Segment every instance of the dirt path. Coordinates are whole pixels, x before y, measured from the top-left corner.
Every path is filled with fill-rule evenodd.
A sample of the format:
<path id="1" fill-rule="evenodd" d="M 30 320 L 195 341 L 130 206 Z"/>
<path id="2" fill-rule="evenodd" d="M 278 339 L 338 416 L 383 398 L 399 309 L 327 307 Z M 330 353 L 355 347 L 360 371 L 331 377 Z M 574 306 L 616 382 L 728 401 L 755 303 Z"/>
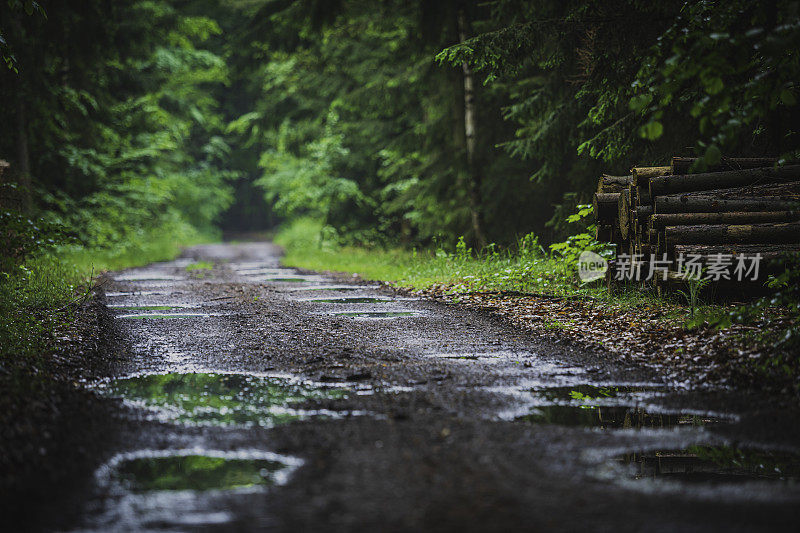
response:
<path id="1" fill-rule="evenodd" d="M 94 385 L 114 414 L 102 425 L 106 436 L 85 490 L 53 499 L 82 503 L 76 523 L 56 521 L 55 527 L 83 530 L 367 530 L 486 530 L 742 531 L 794 529 L 800 500 L 798 456 L 798 416 L 739 391 L 686 391 L 641 369 L 620 364 L 603 354 L 571 351 L 479 314 L 427 301 L 398 297 L 381 289 L 279 268 L 279 251 L 268 243 L 193 247 L 182 259 L 111 275 L 105 290 L 120 348 L 111 355 L 109 378 Z"/>

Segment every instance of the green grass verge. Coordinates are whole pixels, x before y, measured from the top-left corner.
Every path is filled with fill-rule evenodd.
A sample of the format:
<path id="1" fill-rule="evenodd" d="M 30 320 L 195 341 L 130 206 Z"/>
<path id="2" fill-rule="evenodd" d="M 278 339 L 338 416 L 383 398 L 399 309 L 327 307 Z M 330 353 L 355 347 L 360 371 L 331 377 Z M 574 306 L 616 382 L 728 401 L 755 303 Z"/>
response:
<path id="1" fill-rule="evenodd" d="M 644 304 L 652 305 L 664 302 L 646 291 L 621 288 L 612 294 L 599 282 L 587 285 L 578 284 L 576 277 L 561 259 L 545 252 L 535 239 L 523 239 L 514 250 L 499 251 L 492 245 L 479 254 L 474 254 L 462 244 L 450 251 L 441 249 L 420 251 L 397 248 L 369 248 L 338 245 L 320 237 L 323 233 L 321 223 L 308 219 L 300 219 L 282 228 L 277 234 L 274 242 L 285 248 L 284 265 L 316 270 L 324 270 L 359 274 L 363 279 L 390 281 L 402 286 L 417 289 L 426 289 L 438 284 L 446 284 L 450 293 L 484 290 L 512 291 L 574 297 L 612 298 L 622 306 Z"/>
<path id="2" fill-rule="evenodd" d="M 35 256 L 9 273 L 0 273 L 0 364 L 7 373 L 24 372 L 45 375 L 43 371 L 46 355 L 52 350 L 57 332 L 66 330 L 74 320 L 78 303 L 88 298 L 95 278 L 100 272 L 144 265 L 151 262 L 169 260 L 177 256 L 182 246 L 212 240 L 196 235 L 184 235 L 182 241 L 154 233 L 124 247 L 113 249 L 94 249 L 76 246 L 63 246 Z"/>
<path id="3" fill-rule="evenodd" d="M 476 257 L 464 245 L 451 252 L 440 249 L 420 251 L 397 248 L 368 248 L 349 246 L 339 246 L 322 238 L 322 224 L 310 219 L 300 219 L 282 228 L 275 237 L 275 242 L 285 248 L 284 265 L 309 269 L 356 273 L 366 280 L 384 280 L 419 289 L 425 289 L 437 284 L 457 283 L 453 290 L 501 289 L 506 290 L 531 291 L 546 289 L 553 292 L 593 291 L 595 289 L 576 289 L 563 282 L 565 268 L 557 261 L 546 256 L 538 245 L 513 253 L 496 252 L 491 248 Z"/>
<path id="4" fill-rule="evenodd" d="M 462 245 L 453 250 L 410 250 L 399 248 L 368 248 L 349 246 L 340 246 L 323 237 L 323 224 L 311 219 L 299 219 L 281 228 L 273 240 L 285 249 L 284 265 L 320 271 L 324 270 L 357 274 L 367 280 L 389 281 L 403 287 L 422 290 L 438 285 L 446 285 L 446 292 L 454 295 L 471 291 L 514 291 L 580 299 L 601 300 L 606 304 L 622 310 L 633 310 L 638 308 L 657 309 L 664 320 L 677 321 L 692 328 L 689 309 L 679 294 L 659 298 L 653 290 L 646 290 L 633 286 L 615 286 L 611 292 L 600 282 L 582 285 L 573 271 L 569 270 L 562 259 L 546 252 L 535 239 L 522 239 L 513 250 L 499 251 L 491 246 L 478 255 Z M 701 303 L 697 310 L 698 320 L 727 312 L 723 306 Z"/>

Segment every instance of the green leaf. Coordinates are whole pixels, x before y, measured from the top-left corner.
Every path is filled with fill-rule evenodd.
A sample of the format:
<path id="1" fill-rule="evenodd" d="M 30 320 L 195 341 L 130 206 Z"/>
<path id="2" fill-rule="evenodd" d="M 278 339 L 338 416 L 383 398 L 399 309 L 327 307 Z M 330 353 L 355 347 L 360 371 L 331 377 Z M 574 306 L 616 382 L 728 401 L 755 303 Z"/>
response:
<path id="1" fill-rule="evenodd" d="M 663 125 L 658 121 L 651 121 L 640 128 L 640 137 L 650 140 L 655 140 L 661 137 L 663 133 Z"/>
<path id="2" fill-rule="evenodd" d="M 710 79 L 705 82 L 705 89 L 708 94 L 713 95 L 719 94 L 723 90 L 724 86 L 722 79 L 718 77 L 715 77 Z"/>
<path id="3" fill-rule="evenodd" d="M 704 156 L 704 160 L 706 164 L 710 166 L 718 164 L 721 160 L 721 151 L 716 145 L 712 144 L 706 150 Z"/>
<path id="4" fill-rule="evenodd" d="M 652 99 L 652 94 L 648 93 L 635 96 L 630 100 L 629 104 L 629 108 L 634 111 L 642 111 L 651 103 Z"/>

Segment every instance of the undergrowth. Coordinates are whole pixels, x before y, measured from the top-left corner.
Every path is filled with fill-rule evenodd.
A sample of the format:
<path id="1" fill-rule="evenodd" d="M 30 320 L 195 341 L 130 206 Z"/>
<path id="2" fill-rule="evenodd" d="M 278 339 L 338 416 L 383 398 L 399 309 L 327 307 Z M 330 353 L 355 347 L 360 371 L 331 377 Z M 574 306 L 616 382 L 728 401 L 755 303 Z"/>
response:
<path id="1" fill-rule="evenodd" d="M 581 285 L 575 274 L 576 246 L 557 246 L 554 251 L 547 251 L 533 234 L 518 238 L 515 246 L 503 249 L 491 244 L 479 252 L 470 249 L 461 238 L 453 249 L 447 250 L 440 246 L 430 250 L 408 250 L 400 248 L 369 248 L 339 244 L 326 234 L 321 223 L 311 219 L 300 219 L 282 228 L 275 237 L 275 242 L 285 248 L 284 265 L 316 270 L 355 273 L 364 279 L 389 281 L 401 286 L 423 291 L 437 285 L 444 285 L 447 293 L 454 294 L 476 291 L 504 291 L 543 294 L 569 298 L 614 299 L 620 306 L 659 305 L 665 303 L 650 293 L 623 287 L 615 288 L 612 293 L 599 281 Z M 580 241 L 582 246 L 592 246 L 598 243 Z"/>

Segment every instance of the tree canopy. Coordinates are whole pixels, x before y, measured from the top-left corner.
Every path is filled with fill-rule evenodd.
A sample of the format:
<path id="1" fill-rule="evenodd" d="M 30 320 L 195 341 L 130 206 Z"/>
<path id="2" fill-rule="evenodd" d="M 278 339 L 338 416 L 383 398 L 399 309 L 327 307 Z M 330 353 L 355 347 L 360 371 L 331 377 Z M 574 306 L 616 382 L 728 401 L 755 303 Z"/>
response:
<path id="1" fill-rule="evenodd" d="M 307 216 L 323 221 L 330 236 L 357 243 L 424 245 L 436 240 L 509 243 L 532 231 L 547 240 L 566 234 L 565 218 L 587 199 L 600 172 L 624 173 L 635 164 L 665 163 L 671 155 L 700 155 L 699 169 L 724 155 L 798 158 L 797 81 L 800 77 L 800 3 L 792 1 L 677 1 L 605 0 L 532 2 L 521 0 L 462 1 L 266 0 L 59 0 L 4 0 L 0 5 L 0 96 L 5 104 L 0 109 L 0 158 L 12 163 L 6 175 L 25 192 L 15 205 L 7 187 L 3 207 L 24 209 L 67 227 L 90 246 L 134 246 L 154 232 L 214 234 L 219 229 L 262 229 L 288 219 Z"/>

